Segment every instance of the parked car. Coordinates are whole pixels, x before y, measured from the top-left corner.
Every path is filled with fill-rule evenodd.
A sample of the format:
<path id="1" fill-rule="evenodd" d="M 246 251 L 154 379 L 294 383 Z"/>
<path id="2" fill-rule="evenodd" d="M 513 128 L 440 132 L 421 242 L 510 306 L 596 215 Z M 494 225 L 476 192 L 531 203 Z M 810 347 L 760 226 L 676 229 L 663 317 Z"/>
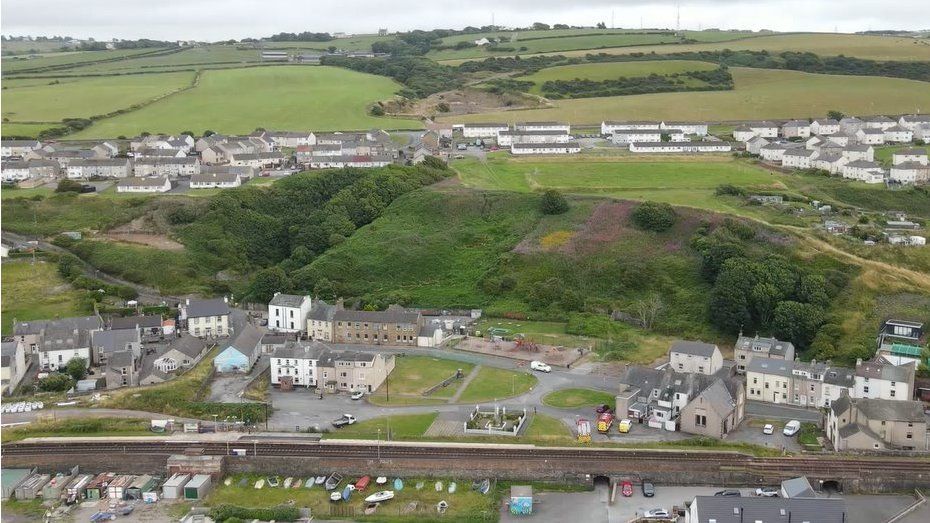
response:
<path id="1" fill-rule="evenodd" d="M 625 497 L 631 497 L 633 494 L 633 484 L 629 481 L 623 481 L 621 484 L 621 494 Z"/>
<path id="2" fill-rule="evenodd" d="M 537 371 L 548 373 L 553 369 L 548 365 L 540 361 L 534 361 L 536 360 L 530 362 L 530 368 Z"/>
<path id="3" fill-rule="evenodd" d="M 644 482 L 642 485 L 642 492 L 645 497 L 654 497 L 655 493 L 655 485 L 650 482 Z"/>
<path id="4" fill-rule="evenodd" d="M 790 420 L 785 426 L 782 433 L 786 436 L 793 436 L 798 433 L 801 427 L 800 421 L 796 420 Z"/>
<path id="5" fill-rule="evenodd" d="M 363 392 L 365 391 L 358 390 L 354 392 L 350 396 L 352 400 L 359 400 L 363 398 L 365 393 Z"/>
<path id="6" fill-rule="evenodd" d="M 779 497 L 779 489 L 772 487 L 762 487 L 756 489 L 755 492 L 756 496 L 767 497 Z"/>
<path id="7" fill-rule="evenodd" d="M 763 428 L 763 434 L 768 435 L 772 435 L 774 432 L 774 426 L 771 424 L 765 424 Z"/>
<path id="8" fill-rule="evenodd" d="M 666 519 L 670 518 L 670 514 L 667 510 L 659 508 L 646 510 L 643 517 L 650 519 Z"/>
<path id="9" fill-rule="evenodd" d="M 714 494 L 714 496 L 733 497 L 741 497 L 740 491 L 731 489 L 719 491 Z"/>
<path id="10" fill-rule="evenodd" d="M 352 415 L 348 414 L 344 414 L 343 416 L 333 421 L 332 424 L 335 428 L 339 428 L 356 423 L 356 418 Z"/>

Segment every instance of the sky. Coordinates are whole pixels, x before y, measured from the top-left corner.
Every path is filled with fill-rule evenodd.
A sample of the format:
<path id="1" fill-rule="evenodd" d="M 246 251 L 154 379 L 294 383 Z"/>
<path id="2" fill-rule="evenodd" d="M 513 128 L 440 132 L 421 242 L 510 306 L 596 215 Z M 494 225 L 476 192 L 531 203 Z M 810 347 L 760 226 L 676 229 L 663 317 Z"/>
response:
<path id="1" fill-rule="evenodd" d="M 490 25 L 493 21 L 500 26 L 527 26 L 536 21 L 590 26 L 600 22 L 624 28 L 654 27 L 675 29 L 677 12 L 680 5 L 680 28 L 685 29 L 717 28 L 788 31 L 851 32 L 880 29 L 920 30 L 930 28 L 930 3 L 926 0 L 901 0 L 887 4 L 869 0 L 703 0 L 656 1 L 636 0 L 619 1 L 585 0 L 443 0 L 402 2 L 379 0 L 1 0 L 0 5 L 0 32 L 5 35 L 65 35 L 77 38 L 188 40 L 210 41 L 266 36 L 280 32 L 321 32 L 374 33 L 380 27 L 393 31 Z"/>

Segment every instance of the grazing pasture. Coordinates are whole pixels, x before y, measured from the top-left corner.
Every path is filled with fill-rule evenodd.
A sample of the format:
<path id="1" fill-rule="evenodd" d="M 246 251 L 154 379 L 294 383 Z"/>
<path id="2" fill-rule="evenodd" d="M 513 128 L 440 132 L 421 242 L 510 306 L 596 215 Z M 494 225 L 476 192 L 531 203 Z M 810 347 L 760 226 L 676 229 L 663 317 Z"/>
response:
<path id="1" fill-rule="evenodd" d="M 531 91 L 537 93 L 541 91 L 542 84 L 548 81 L 569 81 L 577 79 L 596 81 L 615 80 L 621 77 L 631 78 L 636 77 L 644 77 L 654 74 L 662 76 L 694 71 L 708 71 L 716 69 L 718 65 L 707 62 L 688 60 L 658 60 L 652 61 L 617 62 L 596 63 L 560 66 L 543 69 L 531 75 L 523 77 L 516 77 L 517 80 L 534 82 L 535 86 Z"/>

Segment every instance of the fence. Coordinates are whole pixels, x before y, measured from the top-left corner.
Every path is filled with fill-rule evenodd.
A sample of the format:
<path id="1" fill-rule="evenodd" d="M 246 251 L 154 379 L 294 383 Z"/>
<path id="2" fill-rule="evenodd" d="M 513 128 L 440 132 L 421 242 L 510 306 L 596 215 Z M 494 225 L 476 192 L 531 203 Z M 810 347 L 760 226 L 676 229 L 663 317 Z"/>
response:
<path id="1" fill-rule="evenodd" d="M 506 407 L 495 407 L 494 411 L 481 411 L 478 405 L 469 417 L 469 421 L 463 423 L 464 434 L 487 435 L 496 435 L 516 437 L 522 429 L 527 418 L 526 408 L 522 409 L 522 416 L 511 415 L 513 423 L 512 428 L 506 429 L 508 418 Z M 484 428 L 470 428 L 468 423 L 478 424 L 482 418 L 493 418 L 487 421 Z M 491 425 L 492 421 L 500 423 L 497 427 Z"/>

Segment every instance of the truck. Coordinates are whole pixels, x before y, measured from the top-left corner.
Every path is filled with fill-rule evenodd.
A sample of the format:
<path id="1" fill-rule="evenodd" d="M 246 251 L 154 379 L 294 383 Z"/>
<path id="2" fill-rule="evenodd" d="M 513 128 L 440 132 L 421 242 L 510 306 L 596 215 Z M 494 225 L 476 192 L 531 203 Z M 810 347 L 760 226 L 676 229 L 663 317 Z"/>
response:
<path id="1" fill-rule="evenodd" d="M 604 412 L 599 415 L 596 423 L 598 432 L 603 433 L 608 433 L 614 421 L 614 415 L 610 412 Z"/>

